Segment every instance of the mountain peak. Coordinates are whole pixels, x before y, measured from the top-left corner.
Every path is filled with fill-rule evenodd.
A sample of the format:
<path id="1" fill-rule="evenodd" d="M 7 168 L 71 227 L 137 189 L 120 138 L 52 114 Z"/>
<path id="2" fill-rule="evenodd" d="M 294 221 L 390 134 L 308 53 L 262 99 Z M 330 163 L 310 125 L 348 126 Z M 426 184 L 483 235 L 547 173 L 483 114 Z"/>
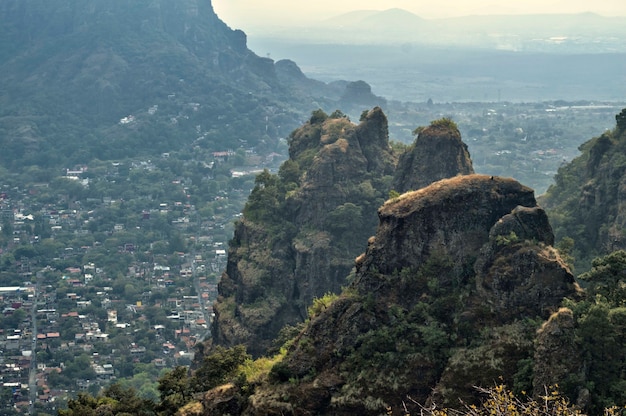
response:
<path id="1" fill-rule="evenodd" d="M 425 187 L 430 184 L 441 179 L 453 177 L 457 175 L 465 175 L 474 173 L 472 161 L 466 144 L 462 141 L 460 133 L 455 123 L 446 118 L 433 122 L 430 126 L 420 129 L 410 151 L 401 156 L 393 185 L 395 190 L 401 193 Z"/>
<path id="2" fill-rule="evenodd" d="M 546 214 L 536 204 L 532 190 L 511 179 L 478 175 L 467 175 L 439 181 L 429 186 L 386 202 L 379 212 L 380 222 L 375 238 L 370 239 L 366 252 L 357 259 L 355 276 L 348 290 L 313 316 L 293 342 L 282 361 L 272 369 L 274 382 L 258 387 L 251 399 L 246 414 L 265 414 L 290 405 L 308 409 L 313 414 L 379 414 L 387 408 L 419 413 L 418 403 L 435 402 L 439 405 L 458 406 L 458 397 L 470 404 L 475 398 L 471 386 L 493 384 L 493 379 L 504 376 L 504 383 L 512 382 L 520 360 L 533 356 L 535 327 L 523 323 L 525 318 L 548 318 L 566 296 L 577 296 L 580 289 L 554 249 L 535 237 L 551 240 Z M 507 224 L 514 218 L 525 232 L 517 240 L 512 233 L 499 239 L 493 228 L 501 219 Z M 401 400 L 408 395 L 414 400 L 409 404 Z"/>

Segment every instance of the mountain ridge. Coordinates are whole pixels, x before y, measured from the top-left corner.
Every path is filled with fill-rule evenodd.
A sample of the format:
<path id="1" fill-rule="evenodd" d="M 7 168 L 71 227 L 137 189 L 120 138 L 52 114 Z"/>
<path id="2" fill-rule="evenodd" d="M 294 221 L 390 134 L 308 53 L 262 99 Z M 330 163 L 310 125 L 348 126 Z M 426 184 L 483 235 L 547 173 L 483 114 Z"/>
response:
<path id="1" fill-rule="evenodd" d="M 270 37 L 277 38 L 288 38 L 292 42 L 310 43 L 330 42 L 334 39 L 341 39 L 342 43 L 363 44 L 412 44 L 428 46 L 441 45 L 497 49 L 505 42 L 514 42 L 519 50 L 532 51 L 552 51 L 560 53 L 601 52 L 624 52 L 618 40 L 626 38 L 626 17 L 607 17 L 592 13 L 550 14 L 544 13 L 528 14 L 472 15 L 458 17 L 436 18 L 424 18 L 403 9 L 392 9 L 381 11 L 353 11 L 313 24 L 309 24 L 306 29 L 295 31 L 289 26 L 266 28 L 258 27 L 252 30 L 256 38 Z M 567 38 L 557 44 L 550 40 L 554 38 Z"/>
<path id="2" fill-rule="evenodd" d="M 243 31 L 230 29 L 215 13 L 211 1 L 185 0 L 174 2 L 159 0 L 139 0 L 134 2 L 95 0 L 51 0 L 43 3 L 32 0 L 7 0 L 0 5 L 0 19 L 5 22 L 0 29 L 0 70 L 4 75 L 1 81 L 0 110 L 0 143 L 7 151 L 0 158 L 3 164 L 11 168 L 34 165 L 44 168 L 85 163 L 92 159 L 117 159 L 138 155 L 153 155 L 196 145 L 216 150 L 229 149 L 234 137 L 265 153 L 275 152 L 280 146 L 280 140 L 314 108 L 328 108 L 338 101 L 343 91 L 340 85 L 331 86 L 310 80 L 306 76 L 285 78 L 272 59 L 254 54 L 247 46 L 247 36 Z"/>

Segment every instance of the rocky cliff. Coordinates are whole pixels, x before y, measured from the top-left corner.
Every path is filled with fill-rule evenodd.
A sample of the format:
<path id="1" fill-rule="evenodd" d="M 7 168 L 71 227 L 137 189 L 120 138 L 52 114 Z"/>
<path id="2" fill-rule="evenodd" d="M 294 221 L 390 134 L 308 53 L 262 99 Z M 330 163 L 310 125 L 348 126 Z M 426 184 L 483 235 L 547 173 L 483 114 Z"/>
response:
<path id="1" fill-rule="evenodd" d="M 273 368 L 268 382 L 258 387 L 246 406 L 245 414 L 328 414 L 339 415 L 420 412 L 414 402 L 456 406 L 459 398 L 473 401 L 473 385 L 490 385 L 501 377 L 505 383 L 533 384 L 528 362 L 533 358 L 536 322 L 546 319 L 557 310 L 563 297 L 576 297 L 581 294 L 574 278 L 551 245 L 553 236 L 545 213 L 536 203 L 532 190 L 513 180 L 479 175 L 468 175 L 440 181 L 386 202 L 378 211 L 379 225 L 375 237 L 371 238 L 365 253 L 357 258 L 354 281 L 336 300 L 317 311 L 293 342 L 282 361 Z"/>
<path id="2" fill-rule="evenodd" d="M 252 192 L 242 220 L 236 225 L 235 234 L 230 246 L 227 268 L 221 279 L 213 330 L 213 339 L 216 344 L 229 346 L 244 343 L 253 355 L 265 353 L 282 327 L 303 322 L 307 315 L 307 309 L 314 297 L 322 296 L 327 292 L 339 292 L 353 266 L 352 261 L 360 250 L 358 242 L 366 240 L 376 227 L 375 206 L 381 204 L 389 190 L 396 159 L 388 143 L 387 120 L 380 108 L 374 108 L 357 126 L 338 113 L 330 117 L 320 111 L 314 113 L 310 121 L 290 135 L 290 159 L 281 168 L 277 176 L 268 175 Z"/>
<path id="3" fill-rule="evenodd" d="M 448 119 L 442 119 L 425 128 L 419 129 L 417 137 L 409 151 L 403 154 L 399 161 L 398 170 L 393 186 L 395 190 L 401 193 L 422 188 L 437 180 L 451 177 L 461 174 L 465 175 L 474 173 L 471 158 L 466 144 L 462 142 L 461 135 L 455 123 Z"/>
<path id="4" fill-rule="evenodd" d="M 257 177 L 257 186 L 250 196 L 242 221 L 238 223 L 229 249 L 228 264 L 219 286 L 219 297 L 214 307 L 216 316 L 213 328 L 213 343 L 226 346 L 245 344 L 253 355 L 265 354 L 283 326 L 301 323 L 307 318 L 307 309 L 315 297 L 322 297 L 326 292 L 338 293 L 354 267 L 354 258 L 361 253 L 368 239 L 376 230 L 377 221 L 376 210 L 388 196 L 394 176 L 408 177 L 410 173 L 396 168 L 398 155 L 393 152 L 388 141 L 387 119 L 379 107 L 364 114 L 357 126 L 338 111 L 329 116 L 320 111 L 314 112 L 309 122 L 293 132 L 289 138 L 290 156 L 276 176 L 264 174 Z M 468 172 L 467 165 L 460 163 L 453 169 L 465 147 L 456 135 L 456 143 L 445 147 L 449 153 L 438 155 L 441 147 L 415 146 L 410 152 L 418 158 L 445 163 L 451 176 Z M 431 171 L 425 171 L 420 179 L 425 184 L 441 178 L 437 175 L 430 178 Z M 467 162 L 471 164 L 469 156 L 462 161 Z"/>
<path id="5" fill-rule="evenodd" d="M 616 116 L 617 125 L 613 130 L 608 130 L 598 137 L 592 139 L 580 147 L 582 155 L 560 168 L 555 178 L 555 182 L 541 199 L 552 220 L 558 242 L 569 236 L 570 240 L 566 244 L 570 255 L 574 258 L 577 272 L 583 272 L 591 268 L 591 261 L 595 256 L 603 255 L 615 250 L 626 248 L 626 237 L 623 231 L 626 226 L 626 109 Z"/>

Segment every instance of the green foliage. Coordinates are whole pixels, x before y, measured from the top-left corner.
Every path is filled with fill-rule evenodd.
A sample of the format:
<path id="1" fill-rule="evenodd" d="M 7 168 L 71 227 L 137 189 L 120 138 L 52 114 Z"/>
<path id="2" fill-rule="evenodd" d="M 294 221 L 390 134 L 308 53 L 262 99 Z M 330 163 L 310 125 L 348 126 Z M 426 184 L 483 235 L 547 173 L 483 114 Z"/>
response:
<path id="1" fill-rule="evenodd" d="M 409 386 L 417 386 L 417 390 L 428 389 L 440 375 L 452 344 L 448 326 L 432 314 L 433 310 L 428 302 L 418 302 L 409 309 L 398 305 L 379 305 L 373 300 L 364 299 L 363 305 L 370 313 L 380 315 L 377 319 L 381 324 L 356 338 L 353 350 L 347 355 L 341 367 L 342 374 L 346 381 L 339 395 L 333 398 L 336 405 L 349 406 L 361 406 L 363 401 L 367 401 L 366 407 L 376 410 L 384 409 L 386 404 L 380 397 L 394 397 Z M 415 378 L 415 374 L 420 374 L 419 380 Z"/>
<path id="2" fill-rule="evenodd" d="M 329 214 L 327 218 L 328 227 L 343 232 L 356 229 L 362 224 L 362 208 L 354 203 L 348 202 L 337 207 L 331 212 Z"/>
<path id="3" fill-rule="evenodd" d="M 105 389 L 100 395 L 94 397 L 86 393 L 79 393 L 77 398 L 68 400 L 67 409 L 58 409 L 59 416 L 85 416 L 108 415 L 119 415 L 150 416 L 155 415 L 154 403 L 148 400 L 142 399 L 136 395 L 135 390 L 131 388 L 127 389 L 122 388 L 119 384 L 113 384 Z"/>
<path id="4" fill-rule="evenodd" d="M 328 117 L 331 119 L 343 119 L 341 118 L 347 119 L 349 120 L 347 115 L 346 115 L 341 111 L 337 109 Z"/>
<path id="5" fill-rule="evenodd" d="M 289 188 L 289 184 L 293 184 L 296 186 L 300 186 L 300 177 L 301 173 L 300 168 L 298 162 L 288 159 L 281 166 L 279 170 L 278 174 L 282 182 Z"/>
<path id="6" fill-rule="evenodd" d="M 587 363 L 584 373 L 585 386 L 590 392 L 591 402 L 587 407 L 590 412 L 596 414 L 606 407 L 626 403 L 626 393 L 618 387 L 624 384 L 623 374 L 626 369 L 624 362 L 626 358 L 626 347 L 621 340 L 623 333 L 615 312 L 606 304 L 601 302 L 594 304 L 583 301 L 573 310 L 577 319 L 576 338 L 580 346 L 583 361 Z"/>
<path id="7" fill-rule="evenodd" d="M 624 233 L 620 221 L 624 214 L 623 209 L 619 202 L 620 188 L 626 173 L 626 141 L 623 136 L 624 118 L 626 113 L 623 111 L 615 117 L 618 124 L 614 132 L 607 131 L 580 146 L 581 155 L 559 169 L 555 178 L 555 184 L 548 189 L 543 201 L 552 224 L 557 241 L 567 237 L 573 239 L 574 243 L 569 254 L 574 259 L 576 270 L 583 271 L 590 270 L 592 258 L 602 256 L 623 247 Z"/>
<path id="8" fill-rule="evenodd" d="M 320 124 L 324 122 L 324 121 L 328 119 L 328 115 L 321 109 L 317 109 L 319 110 L 314 110 L 311 115 L 311 117 L 309 121 L 311 124 Z"/>
<path id="9" fill-rule="evenodd" d="M 176 413 L 178 409 L 191 401 L 193 397 L 193 391 L 188 375 L 188 369 L 182 366 L 178 366 L 159 379 L 159 384 L 158 389 L 160 393 L 160 402 L 156 408 L 159 415 L 172 415 Z"/>
<path id="10" fill-rule="evenodd" d="M 388 195 L 388 199 L 394 199 L 398 198 L 401 194 L 395 190 L 391 189 L 393 190 L 390 190 Z"/>
<path id="11" fill-rule="evenodd" d="M 430 124 L 431 127 L 436 127 L 445 128 L 458 131 L 458 127 L 457 125 L 451 118 L 447 117 L 446 117 L 441 118 L 436 120 L 433 120 Z"/>
<path id="12" fill-rule="evenodd" d="M 419 134 L 427 127 L 423 126 L 419 126 L 413 130 L 412 133 L 415 136 L 419 136 Z"/>
<path id="13" fill-rule="evenodd" d="M 579 278 L 583 281 L 587 283 L 587 288 L 591 296 L 600 296 L 612 307 L 620 307 L 626 305 L 626 251 L 622 250 L 618 250 L 606 256 L 593 260 L 592 265 L 592 269 L 588 272 L 582 274 Z"/>
<path id="14" fill-rule="evenodd" d="M 278 176 L 270 174 L 268 170 L 265 170 L 255 178 L 255 186 L 250 195 L 244 209 L 244 215 L 249 219 L 255 221 L 266 221 L 270 223 L 280 218 L 280 205 L 285 196 L 279 188 L 279 181 Z"/>
<path id="15" fill-rule="evenodd" d="M 575 244 L 574 240 L 570 237 L 564 237 L 556 246 L 557 250 L 558 250 L 561 257 L 569 266 L 571 271 L 574 272 L 574 268 L 575 258 L 572 253 L 574 249 Z"/>
<path id="16" fill-rule="evenodd" d="M 507 235 L 500 235 L 496 236 L 495 241 L 497 246 L 501 247 L 511 245 L 516 243 L 519 242 L 519 238 L 516 234 L 516 233 L 512 231 Z"/>
<path id="17" fill-rule="evenodd" d="M 329 307 L 338 297 L 340 296 L 334 293 L 328 292 L 320 298 L 314 298 L 312 304 L 308 309 L 308 315 L 309 319 L 317 316 Z"/>
<path id="18" fill-rule="evenodd" d="M 409 152 L 412 145 L 406 144 L 398 141 L 392 140 L 391 139 L 390 144 L 390 145 L 394 154 L 398 157 L 405 153 Z"/>
<path id="19" fill-rule="evenodd" d="M 626 344 L 622 341 L 626 335 L 626 293 L 625 288 L 626 252 L 620 250 L 594 260 L 592 269 L 579 277 L 586 284 L 587 300 L 567 303 L 574 313 L 576 321 L 575 336 L 585 365 L 582 380 L 589 391 L 591 400 L 588 409 L 591 413 L 598 414 L 608 407 L 626 404 L 626 395 L 624 374 L 626 373 Z M 574 396 L 580 385 L 580 380 L 572 385 L 564 384 L 570 391 L 565 392 Z"/>
<path id="20" fill-rule="evenodd" d="M 616 126 L 618 134 L 620 134 L 625 131 L 626 131 L 626 109 L 623 109 L 620 113 L 615 116 L 616 120 Z"/>
<path id="21" fill-rule="evenodd" d="M 286 382 L 293 379 L 294 375 L 288 365 L 284 361 L 279 361 L 272 366 L 269 373 L 269 380 L 276 382 Z"/>
<path id="22" fill-rule="evenodd" d="M 190 386 L 194 392 L 203 392 L 237 379 L 240 374 L 239 369 L 241 365 L 251 358 L 247 353 L 244 346 L 241 345 L 226 349 L 218 345 L 210 355 L 204 357 L 200 366 L 194 373 L 190 381 Z"/>

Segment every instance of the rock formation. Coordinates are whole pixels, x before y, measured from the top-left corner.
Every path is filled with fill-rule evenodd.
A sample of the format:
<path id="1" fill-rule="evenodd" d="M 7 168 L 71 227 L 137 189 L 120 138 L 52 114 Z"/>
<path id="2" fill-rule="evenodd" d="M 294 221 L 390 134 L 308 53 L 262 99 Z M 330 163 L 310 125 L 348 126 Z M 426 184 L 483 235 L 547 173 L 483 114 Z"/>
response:
<path id="1" fill-rule="evenodd" d="M 290 160 L 283 165 L 276 181 L 280 182 L 275 188 L 281 202 L 273 208 L 249 202 L 242 220 L 237 225 L 229 253 L 227 268 L 221 279 L 213 329 L 213 341 L 217 344 L 229 346 L 243 343 L 254 356 L 265 353 L 282 327 L 303 322 L 307 315 L 307 309 L 314 297 L 321 297 L 327 292 L 339 292 L 353 266 L 352 260 L 361 249 L 362 243 L 374 232 L 376 224 L 376 207 L 382 203 L 387 193 L 396 161 L 388 142 L 387 119 L 379 108 L 374 108 L 359 125 L 355 125 L 342 115 L 328 117 L 320 112 L 290 136 Z M 250 198 L 253 202 L 257 196 L 268 192 L 271 187 L 267 183 L 254 191 Z M 268 215 L 256 212 L 275 209 Z"/>
<path id="2" fill-rule="evenodd" d="M 555 178 L 555 184 L 548 189 L 541 201 L 552 220 L 558 242 L 566 236 L 574 240 L 571 255 L 576 259 L 576 270 L 579 274 L 589 269 L 593 258 L 620 249 L 626 249 L 626 240 L 623 230 L 626 225 L 626 127 L 623 122 L 626 109 L 616 116 L 616 127 L 580 146 L 582 155 L 560 168 Z"/>
<path id="3" fill-rule="evenodd" d="M 456 125 L 452 121 L 444 122 L 440 120 L 421 130 L 409 151 L 402 155 L 399 161 L 398 171 L 394 179 L 393 189 L 401 193 L 422 188 L 437 180 L 452 177 L 460 174 L 465 175 L 474 173 L 471 159 L 466 144 L 462 142 L 460 133 Z"/>
<path id="4" fill-rule="evenodd" d="M 251 398 L 246 414 L 269 414 L 281 411 L 286 414 L 377 414 L 388 411 L 403 415 L 405 404 L 410 411 L 418 411 L 407 395 L 417 402 L 456 406 L 459 397 L 472 401 L 473 385 L 490 385 L 501 376 L 508 383 L 534 354 L 533 338 L 536 328 L 527 320 L 546 319 L 557 310 L 562 298 L 579 296 L 579 287 L 550 244 L 553 237 L 544 212 L 536 204 L 532 190 L 513 180 L 479 175 L 468 175 L 440 181 L 386 202 L 379 210 L 380 224 L 365 253 L 356 260 L 356 274 L 353 282 L 338 299 L 311 320 L 293 343 L 282 362 L 272 370 L 273 382 L 260 387 Z"/>
<path id="5" fill-rule="evenodd" d="M 313 299 L 328 292 L 337 293 L 348 283 L 346 279 L 354 265 L 353 260 L 364 248 L 369 237 L 375 233 L 377 221 L 376 211 L 389 194 L 393 177 L 409 178 L 416 168 L 408 163 L 396 169 L 397 159 L 388 142 L 387 120 L 380 108 L 376 107 L 364 115 L 358 125 L 353 124 L 339 111 L 330 116 L 320 111 L 314 112 L 309 122 L 292 133 L 289 139 L 289 159 L 282 167 L 277 177 L 266 176 L 251 195 L 242 220 L 237 225 L 229 253 L 227 269 L 221 279 L 213 329 L 213 343 L 230 347 L 242 343 L 248 346 L 249 352 L 256 356 L 265 353 L 283 326 L 301 323 L 307 318 L 307 309 Z M 454 136 L 454 143 L 443 146 L 414 146 L 411 150 L 412 158 L 428 165 L 433 161 L 446 166 L 446 172 L 422 166 L 421 183 L 430 183 L 441 178 L 442 173 L 454 176 L 472 171 L 471 160 L 457 132 L 431 127 L 431 137 L 438 132 L 445 137 Z M 381 267 L 395 268 L 394 256 L 401 256 L 399 252 L 390 254 Z M 473 195 L 468 195 L 463 204 L 472 204 Z M 467 242 L 451 242 L 451 249 Z M 499 218 L 493 217 L 490 225 Z"/>

